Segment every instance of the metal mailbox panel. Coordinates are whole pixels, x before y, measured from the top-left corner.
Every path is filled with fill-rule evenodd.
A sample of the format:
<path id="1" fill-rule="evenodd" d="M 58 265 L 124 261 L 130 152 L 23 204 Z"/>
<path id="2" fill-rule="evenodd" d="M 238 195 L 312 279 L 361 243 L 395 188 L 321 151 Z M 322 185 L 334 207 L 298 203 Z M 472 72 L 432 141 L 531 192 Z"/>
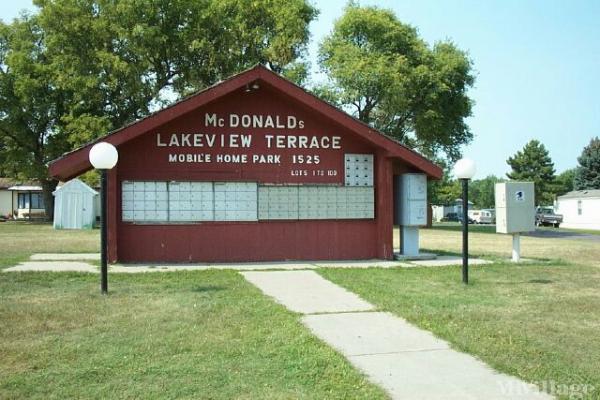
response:
<path id="1" fill-rule="evenodd" d="M 374 175 L 373 170 L 373 154 L 351 154 L 349 153 L 345 155 L 345 186 L 373 186 L 373 179 Z"/>
<path id="2" fill-rule="evenodd" d="M 535 230 L 534 186 L 533 182 L 505 182 L 503 183 L 497 183 L 495 187 L 496 215 L 496 231 L 499 233 L 510 233 L 527 232 Z"/>
<path id="3" fill-rule="evenodd" d="M 427 179 L 425 174 L 408 173 L 396 177 L 397 182 L 396 189 L 400 192 L 396 194 L 396 214 L 398 218 L 398 224 L 405 226 L 419 226 L 426 225 L 427 221 Z"/>

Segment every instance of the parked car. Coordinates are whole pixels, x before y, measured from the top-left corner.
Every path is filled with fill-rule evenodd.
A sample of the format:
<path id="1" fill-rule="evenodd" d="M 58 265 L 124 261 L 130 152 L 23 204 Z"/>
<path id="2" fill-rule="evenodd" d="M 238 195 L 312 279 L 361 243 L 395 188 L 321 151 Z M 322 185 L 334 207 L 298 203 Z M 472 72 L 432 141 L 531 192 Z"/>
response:
<path id="1" fill-rule="evenodd" d="M 462 216 L 457 213 L 448 213 L 446 216 L 441 219 L 441 222 L 461 222 L 462 224 Z M 473 224 L 476 222 L 472 218 L 468 217 L 468 222 L 469 224 Z"/>
<path id="2" fill-rule="evenodd" d="M 467 217 L 467 220 L 468 224 L 476 224 L 476 221 L 470 217 Z M 462 223 L 462 215 L 459 215 L 458 218 L 458 222 Z"/>
<path id="3" fill-rule="evenodd" d="M 550 225 L 558 228 L 563 221 L 563 215 L 555 213 L 553 207 L 537 207 L 536 210 L 535 222 L 536 226 L 545 226 Z"/>
<path id="4" fill-rule="evenodd" d="M 457 213 L 447 213 L 441 220 L 441 222 L 457 222 L 459 221 L 459 217 Z"/>

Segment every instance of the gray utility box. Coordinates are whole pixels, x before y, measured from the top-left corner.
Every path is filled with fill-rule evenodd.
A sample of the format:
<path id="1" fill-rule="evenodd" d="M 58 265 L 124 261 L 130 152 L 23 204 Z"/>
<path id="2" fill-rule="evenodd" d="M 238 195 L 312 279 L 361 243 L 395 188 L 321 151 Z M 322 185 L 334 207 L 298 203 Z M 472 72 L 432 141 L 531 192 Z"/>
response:
<path id="1" fill-rule="evenodd" d="M 419 256 L 419 227 L 427 224 L 427 178 L 425 174 L 408 173 L 395 177 L 396 181 L 395 190 L 397 191 L 396 195 L 395 214 L 397 218 L 396 223 L 400 224 L 401 252 L 404 256 L 414 257 Z"/>
<path id="2" fill-rule="evenodd" d="M 510 233 L 529 232 L 535 230 L 534 186 L 534 182 L 506 182 L 504 183 L 496 183 L 495 188 L 496 224 L 496 229 L 497 233 Z"/>
<path id="3" fill-rule="evenodd" d="M 397 177 L 399 181 L 396 187 L 399 192 L 396 198 L 400 200 L 396 204 L 397 209 L 396 213 L 398 220 L 398 224 L 402 226 L 422 226 L 427 224 L 427 178 L 425 174 L 407 173 Z"/>

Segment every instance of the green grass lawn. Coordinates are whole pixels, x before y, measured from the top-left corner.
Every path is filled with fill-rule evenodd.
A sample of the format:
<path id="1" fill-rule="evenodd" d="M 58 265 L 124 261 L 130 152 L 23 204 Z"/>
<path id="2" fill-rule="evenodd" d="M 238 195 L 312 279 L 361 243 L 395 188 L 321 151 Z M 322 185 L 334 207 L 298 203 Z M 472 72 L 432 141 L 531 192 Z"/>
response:
<path id="1" fill-rule="evenodd" d="M 385 394 L 362 377 L 341 356 L 308 333 L 296 316 L 267 298 L 234 271 L 199 271 L 191 272 L 136 274 L 110 274 L 110 296 L 100 296 L 98 275 L 70 273 L 1 273 L 0 283 L 0 398 L 182 398 L 233 399 L 344 398 L 370 399 L 385 398 Z M 357 293 L 380 308 L 400 316 L 450 342 L 453 347 L 475 355 L 501 371 L 520 377 L 527 381 L 593 385 L 597 390 L 585 398 L 600 398 L 600 243 L 591 241 L 522 237 L 522 256 L 534 261 L 516 266 L 506 261 L 511 252 L 511 236 L 483 232 L 471 232 L 470 247 L 472 254 L 494 260 L 495 264 L 471 268 L 471 284 L 463 286 L 458 267 L 395 269 L 320 269 L 321 275 Z M 53 231 L 48 225 L 0 224 L 0 266 L 9 266 L 35 252 L 97 252 L 98 232 Z M 421 247 L 446 253 L 460 253 L 461 232 L 438 228 L 421 230 Z"/>
<path id="2" fill-rule="evenodd" d="M 594 399 L 600 396 L 600 303 L 600 272 L 599 268 L 551 263 L 518 266 L 502 264 L 472 269 L 470 285 L 465 288 L 460 282 L 461 271 L 458 267 L 435 269 L 428 268 L 392 270 L 318 270 L 324 277 L 356 293 L 379 308 L 394 313 L 450 342 L 452 347 L 477 356 L 498 370 L 521 378 L 529 382 L 556 382 L 562 384 L 588 384 L 597 388 Z"/>
<path id="3" fill-rule="evenodd" d="M 380 389 L 370 384 L 337 353 L 308 333 L 296 316 L 268 299 L 234 271 L 199 271 L 191 272 L 139 274 L 110 274 L 110 296 L 100 296 L 98 275 L 67 273 L 2 273 L 0 285 L 0 399 L 59 399 L 80 398 L 159 399 L 178 398 L 201 399 L 288 399 L 292 398 L 323 399 L 328 398 L 381 399 L 386 397 Z"/>
<path id="4" fill-rule="evenodd" d="M 534 262 L 516 265 L 507 261 L 511 251 L 511 239 L 509 235 L 494 235 L 484 232 L 471 232 L 470 245 L 473 253 L 495 261 L 494 265 L 472 266 L 470 270 L 470 285 L 462 285 L 460 267 L 362 270 L 322 269 L 317 271 L 326 278 L 356 293 L 382 310 L 396 314 L 450 342 L 453 347 L 477 356 L 498 370 L 520 377 L 529 382 L 552 382 L 565 385 L 590 385 L 596 389 L 583 398 L 600 399 L 600 243 L 592 241 L 522 237 L 522 254 Z M 421 230 L 421 246 L 428 249 L 458 254 L 461 248 L 461 234 L 457 231 L 436 228 Z"/>
<path id="5" fill-rule="evenodd" d="M 21 261 L 25 261 L 32 253 L 76 253 L 99 252 L 99 230 L 54 230 L 51 224 L 45 223 L 11 222 L 0 222 L 0 269 L 14 265 Z"/>

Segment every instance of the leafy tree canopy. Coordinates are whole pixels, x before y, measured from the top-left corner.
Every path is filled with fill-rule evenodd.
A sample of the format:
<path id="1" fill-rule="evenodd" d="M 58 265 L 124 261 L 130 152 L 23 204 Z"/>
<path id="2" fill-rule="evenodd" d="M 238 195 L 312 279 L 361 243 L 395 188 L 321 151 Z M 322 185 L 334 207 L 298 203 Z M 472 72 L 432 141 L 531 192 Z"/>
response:
<path id="1" fill-rule="evenodd" d="M 471 115 L 472 103 L 466 92 L 474 83 L 471 59 L 450 41 L 438 42 L 432 48 L 420 38 L 415 28 L 399 21 L 393 12 L 375 7 L 361 7 L 354 3 L 349 3 L 342 17 L 337 21 L 331 34 L 320 45 L 319 62 L 321 67 L 329 76 L 331 82 L 316 89 L 317 94 L 353 113 L 357 117 L 375 128 L 430 157 L 447 157 L 452 161 L 460 158 L 460 146 L 471 141 L 473 136 L 464 119 Z"/>
<path id="2" fill-rule="evenodd" d="M 576 170 L 574 178 L 574 186 L 575 190 L 596 189 L 600 189 L 600 139 L 595 136 L 583 150 L 581 155 L 578 158 L 579 166 Z"/>
<path id="3" fill-rule="evenodd" d="M 544 145 L 537 140 L 532 140 L 524 146 L 523 150 L 518 152 L 507 160 L 507 162 L 513 170 L 506 175 L 512 180 L 521 181 L 532 181 L 535 185 L 535 204 L 540 205 L 550 203 L 554 200 L 554 196 L 551 191 L 552 184 L 555 178 L 555 174 L 554 165 Z"/>
<path id="4" fill-rule="evenodd" d="M 495 184 L 504 181 L 494 175 L 490 175 L 480 180 L 473 180 L 469 187 L 469 198 L 474 204 L 474 208 L 479 209 L 495 208 Z"/>
<path id="5" fill-rule="evenodd" d="M 555 196 L 560 196 L 573 190 L 574 190 L 574 180 L 576 172 L 576 168 L 572 168 L 564 171 L 556 176 L 555 180 L 552 186 L 552 191 Z"/>
<path id="6" fill-rule="evenodd" d="M 299 80 L 306 77 L 306 68 L 302 61 L 309 35 L 308 26 L 318 13 L 306 0 L 256 0 L 249 2 L 234 0 L 34 0 L 40 11 L 34 15 L 19 17 L 10 24 L 0 23 L 0 143 L 0 159 L 3 171 L 19 171 L 22 177 L 41 180 L 46 197 L 47 214 L 51 216 L 52 192 L 57 183 L 47 177 L 47 163 L 61 154 L 118 127 L 147 115 L 151 110 L 196 90 L 201 89 L 257 63 L 267 64 L 274 70 Z"/>
<path id="7" fill-rule="evenodd" d="M 491 175 L 479 180 L 473 180 L 469 185 L 469 200 L 472 201 L 475 209 L 495 208 L 495 184 L 504 180 L 492 175 Z M 456 179 L 452 180 L 446 178 L 442 180 L 431 182 L 430 185 L 431 189 L 429 193 L 429 198 L 432 204 L 441 205 L 450 205 L 454 204 L 455 200 L 462 198 L 462 187 L 460 181 Z M 444 175 L 445 177 L 450 176 L 450 173 Z"/>

